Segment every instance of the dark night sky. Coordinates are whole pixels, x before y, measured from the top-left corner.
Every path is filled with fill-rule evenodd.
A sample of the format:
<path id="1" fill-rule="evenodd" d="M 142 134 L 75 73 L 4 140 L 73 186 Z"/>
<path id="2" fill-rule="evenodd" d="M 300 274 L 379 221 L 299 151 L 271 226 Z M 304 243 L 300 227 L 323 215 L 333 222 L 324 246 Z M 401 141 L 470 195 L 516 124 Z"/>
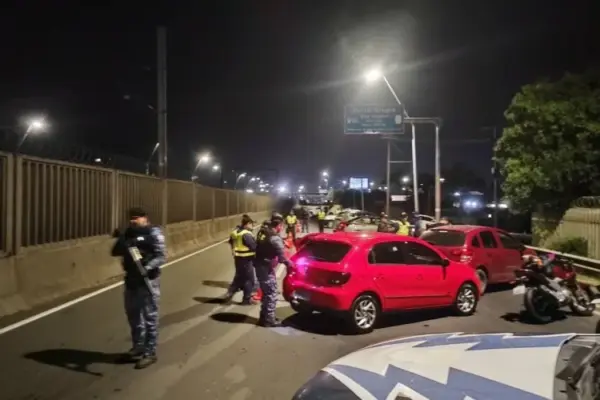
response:
<path id="1" fill-rule="evenodd" d="M 287 181 L 310 183 L 324 167 L 338 177 L 354 175 L 382 176 L 385 166 L 383 141 L 369 137 L 343 137 L 343 104 L 380 101 L 394 103 L 384 85 L 365 86 L 360 72 L 370 65 L 384 65 L 389 79 L 412 116 L 438 116 L 444 118 L 442 157 L 444 168 L 460 160 L 487 172 L 491 153 L 491 143 L 466 143 L 459 140 L 489 137 L 478 127 L 503 123 L 502 113 L 519 86 L 544 76 L 557 76 L 565 70 L 578 71 L 600 59 L 600 4 L 597 0 L 545 1 L 395 0 L 387 1 L 287 0 L 172 1 L 168 7 L 153 8 L 152 3 L 136 2 L 111 8 L 82 2 L 21 1 L 3 9 L 0 19 L 2 38 L 0 113 L 3 126 L 12 123 L 20 115 L 44 109 L 52 120 L 52 141 L 73 141 L 145 159 L 156 141 L 155 115 L 144 105 L 155 104 L 155 24 L 166 23 L 168 31 L 170 169 L 190 168 L 195 152 L 209 148 L 229 167 L 278 168 Z M 420 170 L 433 170 L 432 129 L 424 127 L 418 130 Z M 409 143 L 401 143 L 395 158 L 409 158 Z M 132 101 L 122 100 L 127 93 Z"/>

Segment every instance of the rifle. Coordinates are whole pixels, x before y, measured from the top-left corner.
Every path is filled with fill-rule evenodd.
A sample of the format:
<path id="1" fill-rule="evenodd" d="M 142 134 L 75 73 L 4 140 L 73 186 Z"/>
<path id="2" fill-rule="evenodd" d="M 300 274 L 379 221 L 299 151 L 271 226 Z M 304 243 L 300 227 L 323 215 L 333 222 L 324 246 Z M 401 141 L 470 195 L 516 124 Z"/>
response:
<path id="1" fill-rule="evenodd" d="M 133 240 L 129 240 L 124 242 L 128 252 L 136 266 L 144 281 L 144 283 L 150 294 L 154 296 L 155 293 L 150 280 L 146 269 L 141 262 L 142 256 L 137 245 L 133 244 Z M 121 232 L 117 229 L 113 233 L 113 238 L 118 238 L 121 236 Z"/>

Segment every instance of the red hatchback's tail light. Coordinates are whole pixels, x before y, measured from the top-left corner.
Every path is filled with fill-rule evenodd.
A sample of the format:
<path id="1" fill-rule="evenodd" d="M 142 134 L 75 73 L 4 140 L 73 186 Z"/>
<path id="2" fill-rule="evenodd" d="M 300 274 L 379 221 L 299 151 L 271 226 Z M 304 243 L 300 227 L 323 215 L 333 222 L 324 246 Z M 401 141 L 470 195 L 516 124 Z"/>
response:
<path id="1" fill-rule="evenodd" d="M 472 260 L 473 256 L 473 252 L 467 249 L 461 248 L 463 249 L 458 249 L 452 250 L 451 255 L 453 259 L 457 259 L 459 262 L 464 263 L 470 263 Z"/>
<path id="2" fill-rule="evenodd" d="M 325 270 L 314 268 L 309 268 L 307 272 L 307 280 L 316 285 L 321 286 L 341 286 L 347 283 L 351 277 L 351 273 L 332 271 Z"/>

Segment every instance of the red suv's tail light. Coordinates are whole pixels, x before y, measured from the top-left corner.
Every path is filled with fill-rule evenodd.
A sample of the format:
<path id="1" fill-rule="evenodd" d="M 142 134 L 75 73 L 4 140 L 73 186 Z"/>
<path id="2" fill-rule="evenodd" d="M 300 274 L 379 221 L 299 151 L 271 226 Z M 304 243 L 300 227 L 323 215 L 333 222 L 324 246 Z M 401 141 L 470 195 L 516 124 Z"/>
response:
<path id="1" fill-rule="evenodd" d="M 341 286 L 347 283 L 351 277 L 351 273 L 324 270 L 313 268 L 309 268 L 307 275 L 310 282 L 316 285 L 323 286 Z"/>
<path id="2" fill-rule="evenodd" d="M 458 258 L 459 262 L 464 263 L 469 263 L 472 261 L 473 253 L 472 251 L 462 248 L 464 249 L 458 249 L 451 251 L 451 255 Z"/>

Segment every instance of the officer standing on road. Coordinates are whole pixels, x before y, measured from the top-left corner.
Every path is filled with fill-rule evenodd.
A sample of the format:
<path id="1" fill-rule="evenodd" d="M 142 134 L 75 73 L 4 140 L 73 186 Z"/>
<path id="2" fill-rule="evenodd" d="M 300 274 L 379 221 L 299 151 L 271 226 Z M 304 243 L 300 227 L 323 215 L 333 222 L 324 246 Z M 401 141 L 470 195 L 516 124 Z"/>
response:
<path id="1" fill-rule="evenodd" d="M 301 222 L 301 232 L 304 233 L 308 233 L 309 231 L 309 219 L 310 215 L 305 207 L 302 207 L 300 216 Z"/>
<path id="2" fill-rule="evenodd" d="M 398 224 L 389 221 L 388 216 L 384 213 L 380 213 L 381 217 L 380 223 L 379 223 L 377 228 L 377 232 L 390 233 L 395 233 L 399 230 Z"/>
<path id="3" fill-rule="evenodd" d="M 289 214 L 286 218 L 286 233 L 287 235 L 291 234 L 293 242 L 295 243 L 296 237 L 296 232 L 297 218 L 293 210 L 291 210 Z"/>
<path id="4" fill-rule="evenodd" d="M 125 271 L 125 290 L 124 295 L 125 309 L 131 331 L 132 349 L 122 357 L 124 362 L 136 362 L 136 369 L 142 369 L 154 364 L 157 360 L 156 350 L 158 334 L 160 289 L 159 281 L 160 267 L 166 262 L 166 249 L 164 235 L 159 227 L 150 224 L 146 213 L 140 208 L 132 208 L 129 213 L 130 225 L 118 239 L 112 250 L 112 256 L 122 257 L 122 264 Z M 141 257 L 140 261 L 145 271 L 141 271 L 130 252 L 130 248 L 137 248 Z"/>
<path id="5" fill-rule="evenodd" d="M 256 273 L 260 287 L 263 292 L 260 314 L 258 324 L 265 327 L 276 327 L 282 324 L 275 318 L 277 299 L 277 287 L 276 268 L 279 263 L 285 264 L 288 269 L 293 266 L 292 262 L 286 257 L 283 242 L 279 235 L 281 231 L 283 221 L 283 217 L 278 214 L 272 216 L 269 227 L 261 229 L 257 236 L 256 261 L 255 262 Z"/>
<path id="6" fill-rule="evenodd" d="M 324 232 L 325 224 L 325 220 L 326 214 L 323 208 L 319 208 L 317 214 L 317 218 L 319 230 L 320 234 Z"/>
<path id="7" fill-rule="evenodd" d="M 410 234 L 410 222 L 409 224 L 407 213 L 403 212 L 402 211 L 400 219 L 398 222 L 398 227 L 396 232 L 398 235 L 409 236 Z"/>
<path id="8" fill-rule="evenodd" d="M 230 301 L 237 291 L 243 290 L 243 296 L 242 305 L 251 305 L 255 304 L 252 299 L 252 296 L 256 286 L 253 262 L 255 256 L 256 246 L 256 242 L 253 236 L 252 231 L 254 222 L 248 215 L 244 214 L 240 225 L 230 236 L 230 244 L 232 247 L 235 265 L 235 275 L 225 297 L 226 302 Z"/>

